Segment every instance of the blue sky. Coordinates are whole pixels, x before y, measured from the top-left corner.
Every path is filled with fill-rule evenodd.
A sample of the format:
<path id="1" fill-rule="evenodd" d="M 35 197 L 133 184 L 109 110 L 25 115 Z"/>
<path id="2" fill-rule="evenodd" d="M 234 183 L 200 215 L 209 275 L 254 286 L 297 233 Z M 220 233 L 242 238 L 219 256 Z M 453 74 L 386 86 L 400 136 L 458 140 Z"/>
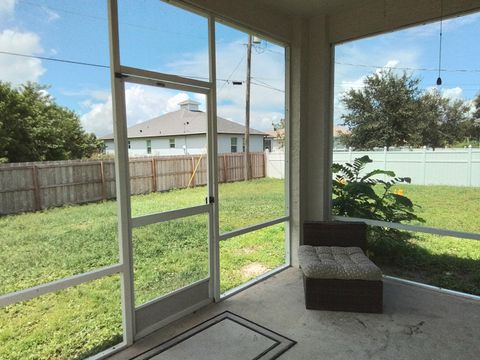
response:
<path id="1" fill-rule="evenodd" d="M 384 66 L 400 68 L 419 69 L 417 70 L 407 70 L 408 73 L 421 79 L 420 87 L 425 90 L 436 87 L 436 80 L 438 76 L 439 32 L 440 26 L 439 22 L 428 24 L 351 42 L 336 46 L 335 97 L 335 120 L 337 124 L 341 122 L 340 116 L 344 111 L 340 101 L 341 93 L 351 88 L 360 89 L 365 76 L 375 71 Z M 443 82 L 439 90 L 449 98 L 470 101 L 480 92 L 480 13 L 459 17 L 443 21 L 442 70 L 441 75 Z M 400 73 L 404 70 L 394 70 Z M 367 65 L 373 67 L 365 67 L 361 65 Z"/>
<path id="2" fill-rule="evenodd" d="M 94 0 L 1 0 L 0 5 L 0 51 L 71 60 L 101 65 L 109 65 L 106 1 Z M 119 0 L 121 56 L 122 64 L 186 76 L 208 78 L 207 34 L 207 19 L 156 0 Z M 0 79 L 17 84 L 30 80 L 49 85 L 49 92 L 59 103 L 76 111 L 80 116 L 85 129 L 101 135 L 112 130 L 109 68 L 76 65 L 0 54 Z M 402 67 L 416 69 L 435 69 L 438 65 L 438 23 L 434 23 L 336 46 L 335 99 L 335 123 L 341 123 L 340 117 L 344 110 L 339 100 L 343 92 L 351 88 L 361 88 L 365 76 L 383 66 Z M 480 47 L 478 39 L 480 32 L 480 16 L 475 14 L 445 21 L 442 66 L 446 71 L 442 73 L 443 83 L 441 90 L 445 96 L 470 100 L 480 91 Z M 252 126 L 261 130 L 270 130 L 272 122 L 278 122 L 284 115 L 284 51 L 282 47 L 264 41 L 252 51 Z M 227 81 L 218 81 L 218 115 L 240 122 L 244 122 L 245 85 L 234 86 L 230 80 L 245 80 L 246 34 L 224 25 L 217 24 L 217 77 Z M 128 84 L 126 91 L 128 123 L 132 125 L 177 108 L 177 103 L 189 96 L 204 103 L 204 98 L 198 95 Z M 435 85 L 437 71 L 409 70 L 412 74 L 422 79 L 421 88 L 428 89 Z"/>
<path id="3" fill-rule="evenodd" d="M 109 65 L 109 61 L 106 1 L 94 0 L 2 0 L 0 4 L 0 50 L 22 54 L 63 59 L 101 65 Z M 157 0 L 119 0 L 121 62 L 125 65 L 180 75 L 208 78 L 208 24 L 206 18 L 188 12 Z M 59 103 L 76 111 L 80 116 L 85 129 L 101 135 L 112 130 L 109 68 L 76 65 L 0 54 L 1 80 L 19 84 L 30 80 L 51 86 L 48 91 Z M 252 126 L 261 130 L 270 130 L 273 122 L 278 122 L 284 115 L 284 48 L 263 40 L 252 52 L 252 111 Z M 245 87 L 231 84 L 231 80 L 245 80 L 247 34 L 217 23 L 217 78 L 230 81 L 218 81 L 218 115 L 240 122 L 244 122 Z M 205 98 L 199 95 L 135 85 L 127 85 L 126 90 L 128 124 L 132 125 L 169 111 L 178 110 L 178 103 L 188 97 L 201 101 L 204 109 Z"/>

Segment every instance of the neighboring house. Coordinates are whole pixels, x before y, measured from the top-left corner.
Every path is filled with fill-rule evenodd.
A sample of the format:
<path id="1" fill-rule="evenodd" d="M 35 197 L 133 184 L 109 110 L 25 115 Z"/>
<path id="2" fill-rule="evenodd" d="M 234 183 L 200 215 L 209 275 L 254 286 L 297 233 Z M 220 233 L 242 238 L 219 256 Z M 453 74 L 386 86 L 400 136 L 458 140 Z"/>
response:
<path id="1" fill-rule="evenodd" d="M 130 156 L 161 155 L 177 155 L 206 153 L 207 143 L 206 135 L 207 123 L 207 114 L 197 108 L 201 104 L 192 100 L 187 100 L 179 103 L 180 109 L 138 124 L 128 128 L 128 144 Z M 244 151 L 244 139 L 245 127 L 238 123 L 217 116 L 218 148 L 218 153 L 232 153 Z M 263 152 L 264 138 L 267 134 L 254 129 L 250 128 L 250 152 Z M 114 153 L 113 134 L 101 137 L 104 142 L 107 153 Z"/>
<path id="2" fill-rule="evenodd" d="M 269 131 L 264 139 L 264 148 L 272 152 L 284 151 L 285 129 L 281 128 L 280 129 Z M 344 149 L 345 147 L 342 143 L 340 139 L 342 135 L 347 135 L 351 133 L 349 129 L 341 126 L 335 126 L 333 130 L 333 149 Z"/>
<path id="3" fill-rule="evenodd" d="M 348 128 L 340 126 L 335 126 L 333 130 L 334 134 L 333 143 L 333 149 L 344 149 L 347 147 L 342 143 L 341 138 L 343 136 L 352 134 L 351 133 L 351 132 Z"/>
<path id="4" fill-rule="evenodd" d="M 273 130 L 268 132 L 267 135 L 264 140 L 264 148 L 270 150 L 268 151 L 273 152 L 284 151 L 285 129 L 281 128 L 282 129 Z"/>

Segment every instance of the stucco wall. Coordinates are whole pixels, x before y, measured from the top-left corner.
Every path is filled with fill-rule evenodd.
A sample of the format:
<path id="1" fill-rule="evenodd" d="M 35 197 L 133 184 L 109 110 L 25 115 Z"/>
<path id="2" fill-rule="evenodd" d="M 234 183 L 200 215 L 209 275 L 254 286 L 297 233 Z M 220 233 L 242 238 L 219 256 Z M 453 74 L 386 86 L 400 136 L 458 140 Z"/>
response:
<path id="1" fill-rule="evenodd" d="M 151 155 L 174 155 L 195 154 L 206 153 L 206 139 L 204 135 L 189 135 L 187 136 L 164 137 L 150 138 L 152 150 Z M 220 134 L 218 137 L 218 153 L 231 153 L 231 137 L 237 137 L 237 152 L 243 152 L 242 148 L 243 136 L 239 135 Z M 147 155 L 147 138 L 139 138 L 135 139 L 129 139 L 130 143 L 129 156 L 143 156 Z M 251 135 L 250 142 L 250 152 L 263 152 L 263 136 L 259 135 Z M 114 153 L 114 147 L 113 140 L 105 140 L 106 152 L 110 154 Z M 175 138 L 175 148 L 170 148 L 169 138 Z"/>

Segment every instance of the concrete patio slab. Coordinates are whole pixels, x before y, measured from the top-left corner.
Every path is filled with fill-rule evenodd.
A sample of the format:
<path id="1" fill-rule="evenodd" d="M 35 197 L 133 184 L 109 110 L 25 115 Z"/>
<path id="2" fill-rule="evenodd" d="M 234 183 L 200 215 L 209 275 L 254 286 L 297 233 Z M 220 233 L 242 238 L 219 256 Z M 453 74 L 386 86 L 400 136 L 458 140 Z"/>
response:
<path id="1" fill-rule="evenodd" d="M 367 314 L 306 310 L 304 305 L 303 288 L 300 271 L 295 268 L 290 268 L 220 303 L 210 305 L 197 312 L 175 322 L 143 339 L 131 347 L 111 357 L 111 359 L 129 359 L 214 316 L 226 310 L 247 318 L 282 334 L 298 342 L 295 346 L 282 355 L 279 359 L 470 359 L 478 359 L 480 352 L 480 301 L 468 299 L 386 279 L 384 283 L 384 314 Z"/>

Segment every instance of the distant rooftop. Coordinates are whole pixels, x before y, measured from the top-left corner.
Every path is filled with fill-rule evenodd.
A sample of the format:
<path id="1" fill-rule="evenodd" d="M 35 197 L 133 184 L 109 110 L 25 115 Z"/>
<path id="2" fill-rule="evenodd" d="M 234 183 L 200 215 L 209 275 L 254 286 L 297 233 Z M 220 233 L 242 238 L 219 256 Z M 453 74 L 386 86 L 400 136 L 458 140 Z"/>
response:
<path id="1" fill-rule="evenodd" d="M 128 138 L 145 138 L 170 136 L 201 134 L 205 134 L 207 127 L 207 118 L 206 113 L 198 109 L 200 103 L 189 99 L 179 103 L 180 110 L 174 111 L 135 125 L 128 128 Z M 217 132 L 221 134 L 245 134 L 245 126 L 236 122 L 225 119 L 221 117 L 217 117 Z M 258 135 L 267 136 L 266 133 L 250 128 L 250 135 Z M 113 139 L 113 134 L 109 134 L 99 138 L 104 140 Z"/>
<path id="2" fill-rule="evenodd" d="M 199 111 L 199 107 L 200 103 L 190 99 L 186 99 L 188 100 L 183 101 L 177 104 L 180 106 L 180 109 L 192 111 Z"/>

